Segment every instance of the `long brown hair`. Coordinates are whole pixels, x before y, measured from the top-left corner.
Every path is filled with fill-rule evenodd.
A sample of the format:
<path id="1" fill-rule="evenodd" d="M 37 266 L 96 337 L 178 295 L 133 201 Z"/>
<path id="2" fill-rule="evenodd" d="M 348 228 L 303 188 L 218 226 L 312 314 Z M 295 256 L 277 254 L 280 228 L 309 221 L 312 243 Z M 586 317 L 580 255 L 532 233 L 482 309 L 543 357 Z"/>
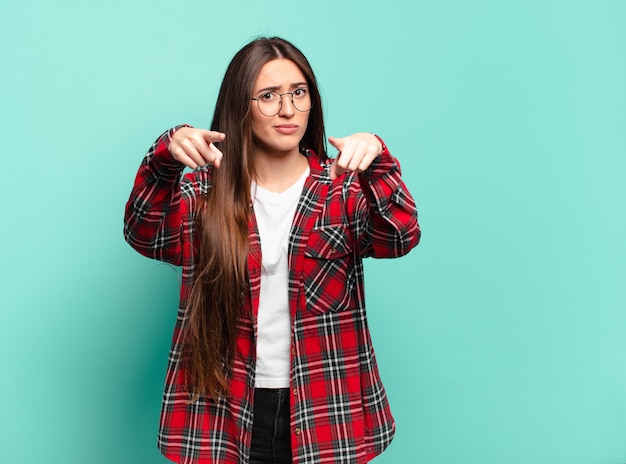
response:
<path id="1" fill-rule="evenodd" d="M 322 106 L 315 76 L 307 59 L 294 45 L 280 38 L 258 38 L 247 44 L 234 56 L 224 76 L 215 108 L 211 129 L 227 134 L 225 140 L 218 145 L 223 154 L 219 169 L 213 169 L 212 188 L 201 199 L 195 218 L 196 251 L 194 282 L 189 297 L 187 309 L 189 315 L 184 337 L 183 358 L 188 386 L 195 397 L 200 395 L 215 399 L 229 394 L 228 378 L 235 358 L 237 329 L 237 323 L 245 302 L 248 287 L 247 262 L 249 243 L 250 187 L 255 175 L 253 158 L 255 143 L 248 115 L 254 83 L 261 68 L 268 61 L 280 58 L 292 60 L 303 73 L 311 90 L 312 103 L 306 132 L 300 146 L 312 149 L 320 159 L 326 159 Z"/>

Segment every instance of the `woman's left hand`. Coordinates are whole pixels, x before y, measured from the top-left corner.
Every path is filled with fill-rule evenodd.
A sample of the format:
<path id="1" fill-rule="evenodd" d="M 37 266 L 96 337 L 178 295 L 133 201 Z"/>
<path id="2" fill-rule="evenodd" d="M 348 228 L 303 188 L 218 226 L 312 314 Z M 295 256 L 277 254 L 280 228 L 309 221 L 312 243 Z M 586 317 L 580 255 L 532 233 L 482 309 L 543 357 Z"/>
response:
<path id="1" fill-rule="evenodd" d="M 347 171 L 353 171 L 358 173 L 363 172 L 368 168 L 376 157 L 379 156 L 383 148 L 381 143 L 375 135 L 368 133 L 357 133 L 355 134 L 341 138 L 329 137 L 328 140 L 339 152 L 330 169 L 330 176 L 332 180 Z"/>

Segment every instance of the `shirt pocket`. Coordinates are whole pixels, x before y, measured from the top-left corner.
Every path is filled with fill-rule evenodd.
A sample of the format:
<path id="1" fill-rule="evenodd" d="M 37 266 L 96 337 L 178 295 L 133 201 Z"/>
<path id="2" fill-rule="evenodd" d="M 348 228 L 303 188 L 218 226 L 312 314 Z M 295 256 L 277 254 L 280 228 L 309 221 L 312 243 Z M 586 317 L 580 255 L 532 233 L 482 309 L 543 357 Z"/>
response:
<path id="1" fill-rule="evenodd" d="M 354 259 L 347 229 L 342 225 L 312 229 L 305 252 L 303 270 L 303 278 L 307 311 L 319 314 L 355 309 L 354 291 L 355 287 L 355 278 Z"/>

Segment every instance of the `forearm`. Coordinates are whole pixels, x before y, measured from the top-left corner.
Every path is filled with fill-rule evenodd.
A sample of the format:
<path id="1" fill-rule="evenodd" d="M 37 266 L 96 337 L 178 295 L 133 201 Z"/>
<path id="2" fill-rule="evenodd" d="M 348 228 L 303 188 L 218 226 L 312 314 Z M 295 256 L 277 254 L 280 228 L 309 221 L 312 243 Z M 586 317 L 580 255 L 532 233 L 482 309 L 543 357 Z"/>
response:
<path id="1" fill-rule="evenodd" d="M 178 126 L 165 132 L 156 140 L 144 158 L 136 176 L 133 188 L 126 206 L 124 222 L 124 238 L 137 251 L 146 256 L 180 265 L 181 247 L 181 202 L 180 183 L 184 166 L 172 158 L 169 152 L 169 143 L 174 132 L 182 126 Z"/>
<path id="2" fill-rule="evenodd" d="M 378 257 L 396 257 L 404 255 L 417 245 L 420 239 L 420 233 L 415 202 L 402 179 L 399 163 L 390 153 L 383 142 L 383 150 L 366 171 L 358 175 L 359 182 L 363 196 L 360 210 L 362 223 L 362 232 L 360 245 L 364 255 Z"/>

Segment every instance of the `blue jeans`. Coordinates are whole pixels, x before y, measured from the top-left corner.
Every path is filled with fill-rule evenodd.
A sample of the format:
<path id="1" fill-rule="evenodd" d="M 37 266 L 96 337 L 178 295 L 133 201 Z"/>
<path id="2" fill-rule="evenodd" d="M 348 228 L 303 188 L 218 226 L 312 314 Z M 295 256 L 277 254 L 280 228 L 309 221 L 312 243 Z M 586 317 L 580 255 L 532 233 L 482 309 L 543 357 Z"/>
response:
<path id="1" fill-rule="evenodd" d="M 257 389 L 254 394 L 254 415 L 252 437 L 251 454 L 249 464 L 292 464 L 290 429 L 290 414 L 289 389 Z"/>

